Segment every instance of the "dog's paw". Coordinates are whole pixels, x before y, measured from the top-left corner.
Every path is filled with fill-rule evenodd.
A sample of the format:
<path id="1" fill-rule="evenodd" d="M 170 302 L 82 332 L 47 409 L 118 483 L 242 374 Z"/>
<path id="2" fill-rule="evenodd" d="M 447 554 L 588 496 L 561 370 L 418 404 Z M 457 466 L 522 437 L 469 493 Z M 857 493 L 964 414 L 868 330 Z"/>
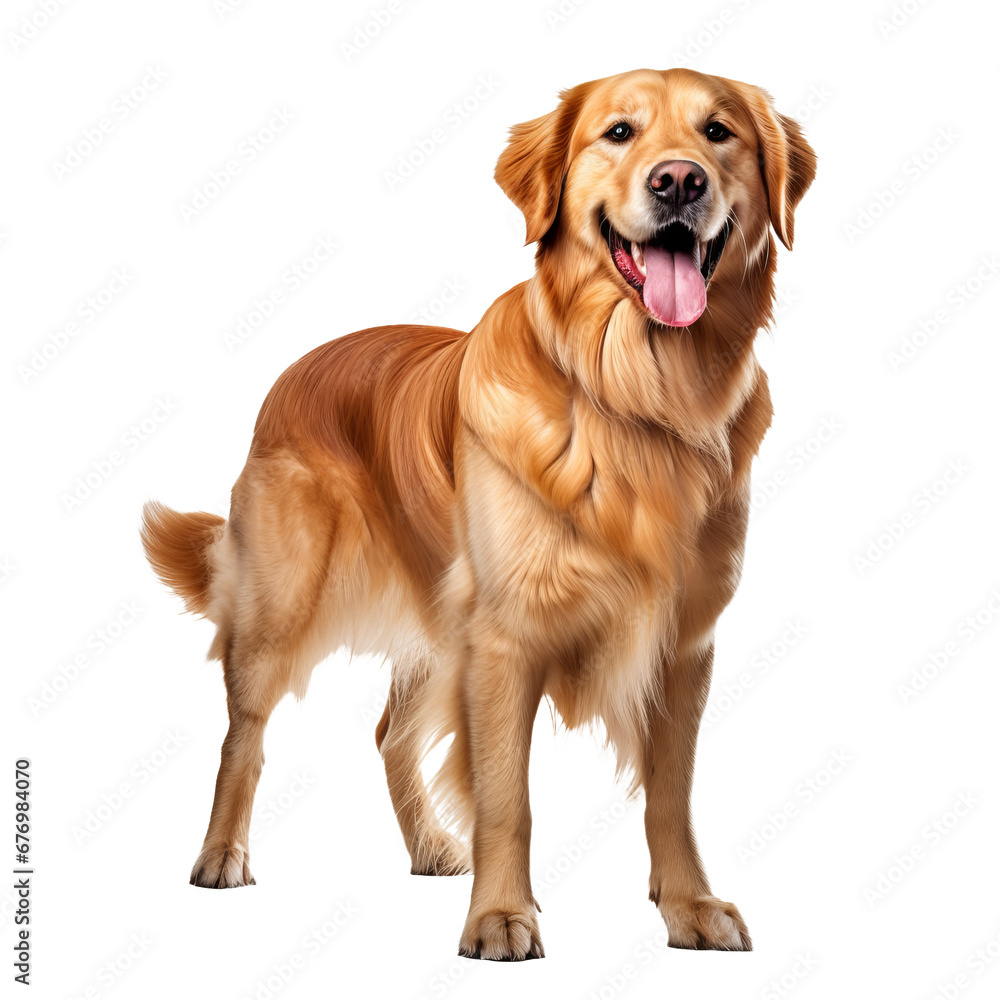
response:
<path id="1" fill-rule="evenodd" d="M 448 876 L 464 874 L 472 871 L 471 852 L 467 845 L 451 834 L 442 831 L 422 845 L 413 862 L 410 874 L 430 876 Z"/>
<path id="2" fill-rule="evenodd" d="M 752 943 L 745 924 L 738 910 L 732 903 L 724 902 L 712 896 L 706 896 L 687 900 L 661 900 L 659 907 L 667 926 L 669 935 L 669 947 L 684 949 L 736 951 L 752 951 Z"/>
<path id="3" fill-rule="evenodd" d="M 535 913 L 526 911 L 508 912 L 501 910 L 490 910 L 474 916 L 470 913 L 460 942 L 459 953 L 463 957 L 502 961 L 520 961 L 544 956 Z"/>
<path id="4" fill-rule="evenodd" d="M 192 870 L 189 884 L 210 888 L 228 888 L 256 884 L 249 868 L 249 855 L 243 848 L 223 846 L 203 849 Z"/>

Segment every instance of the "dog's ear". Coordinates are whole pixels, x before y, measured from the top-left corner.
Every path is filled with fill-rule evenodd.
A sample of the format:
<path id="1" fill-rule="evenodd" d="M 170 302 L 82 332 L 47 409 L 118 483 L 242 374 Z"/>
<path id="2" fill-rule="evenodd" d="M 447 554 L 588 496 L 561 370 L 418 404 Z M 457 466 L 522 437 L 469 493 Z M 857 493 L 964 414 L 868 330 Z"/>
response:
<path id="1" fill-rule="evenodd" d="M 561 92 L 559 105 L 553 112 L 512 128 L 508 144 L 498 160 L 494 176 L 499 186 L 524 215 L 526 226 L 526 245 L 541 240 L 550 229 L 557 215 L 563 182 L 571 159 L 570 145 L 579 110 L 590 89 L 589 83 Z"/>
<path id="2" fill-rule="evenodd" d="M 794 210 L 815 177 L 816 167 L 816 155 L 804 137 L 798 124 L 794 119 L 776 112 L 772 100 L 765 90 L 753 86 L 741 85 L 744 102 L 754 124 L 758 138 L 758 158 L 767 196 L 771 223 L 782 244 L 791 249 L 794 232 Z"/>

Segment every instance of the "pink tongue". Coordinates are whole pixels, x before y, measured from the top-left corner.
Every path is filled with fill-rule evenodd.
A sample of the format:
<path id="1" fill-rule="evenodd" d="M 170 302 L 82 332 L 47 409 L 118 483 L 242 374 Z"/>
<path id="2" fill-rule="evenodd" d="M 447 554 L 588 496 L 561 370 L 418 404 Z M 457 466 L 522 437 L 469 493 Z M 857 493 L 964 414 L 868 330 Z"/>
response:
<path id="1" fill-rule="evenodd" d="M 696 267 L 692 254 L 670 252 L 663 249 L 648 245 L 643 249 L 646 273 L 642 296 L 644 303 L 656 319 L 669 326 L 684 327 L 693 323 L 701 316 L 706 306 L 706 286 L 700 270 Z"/>

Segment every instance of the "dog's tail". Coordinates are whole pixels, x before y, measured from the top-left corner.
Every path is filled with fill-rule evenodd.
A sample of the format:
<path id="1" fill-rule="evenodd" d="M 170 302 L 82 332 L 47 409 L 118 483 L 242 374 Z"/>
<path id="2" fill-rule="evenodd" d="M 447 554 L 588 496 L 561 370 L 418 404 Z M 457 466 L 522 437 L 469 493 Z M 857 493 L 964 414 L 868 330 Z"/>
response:
<path id="1" fill-rule="evenodd" d="M 204 616 L 221 625 L 212 592 L 216 566 L 215 550 L 221 544 L 226 533 L 226 519 L 206 512 L 182 513 L 175 511 L 156 501 L 151 501 L 144 506 L 141 530 L 142 543 L 148 560 L 159 578 L 182 599 L 188 611 Z"/>

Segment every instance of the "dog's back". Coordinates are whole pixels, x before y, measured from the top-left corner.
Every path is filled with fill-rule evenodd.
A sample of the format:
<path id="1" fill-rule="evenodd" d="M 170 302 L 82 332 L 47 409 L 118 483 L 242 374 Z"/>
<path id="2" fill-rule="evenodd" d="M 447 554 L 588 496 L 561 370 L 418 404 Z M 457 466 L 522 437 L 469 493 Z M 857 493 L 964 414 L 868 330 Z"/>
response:
<path id="1" fill-rule="evenodd" d="M 299 633 L 332 587 L 333 621 L 341 623 L 341 636 L 328 631 L 324 643 L 366 649 L 380 641 L 361 622 L 372 617 L 370 607 L 359 607 L 355 621 L 343 606 L 365 600 L 378 604 L 390 590 L 394 601 L 418 605 L 431 600 L 433 587 L 451 560 L 454 485 L 452 459 L 458 379 L 468 335 L 450 329 L 420 326 L 386 326 L 361 331 L 320 346 L 296 362 L 277 380 L 261 408 L 246 466 L 233 488 L 230 520 L 202 512 L 181 514 L 155 502 L 145 508 L 142 535 L 147 556 L 161 579 L 184 599 L 187 609 L 205 615 L 220 628 L 209 656 L 224 658 L 237 620 L 244 626 L 257 622 L 272 645 L 281 634 Z"/>

